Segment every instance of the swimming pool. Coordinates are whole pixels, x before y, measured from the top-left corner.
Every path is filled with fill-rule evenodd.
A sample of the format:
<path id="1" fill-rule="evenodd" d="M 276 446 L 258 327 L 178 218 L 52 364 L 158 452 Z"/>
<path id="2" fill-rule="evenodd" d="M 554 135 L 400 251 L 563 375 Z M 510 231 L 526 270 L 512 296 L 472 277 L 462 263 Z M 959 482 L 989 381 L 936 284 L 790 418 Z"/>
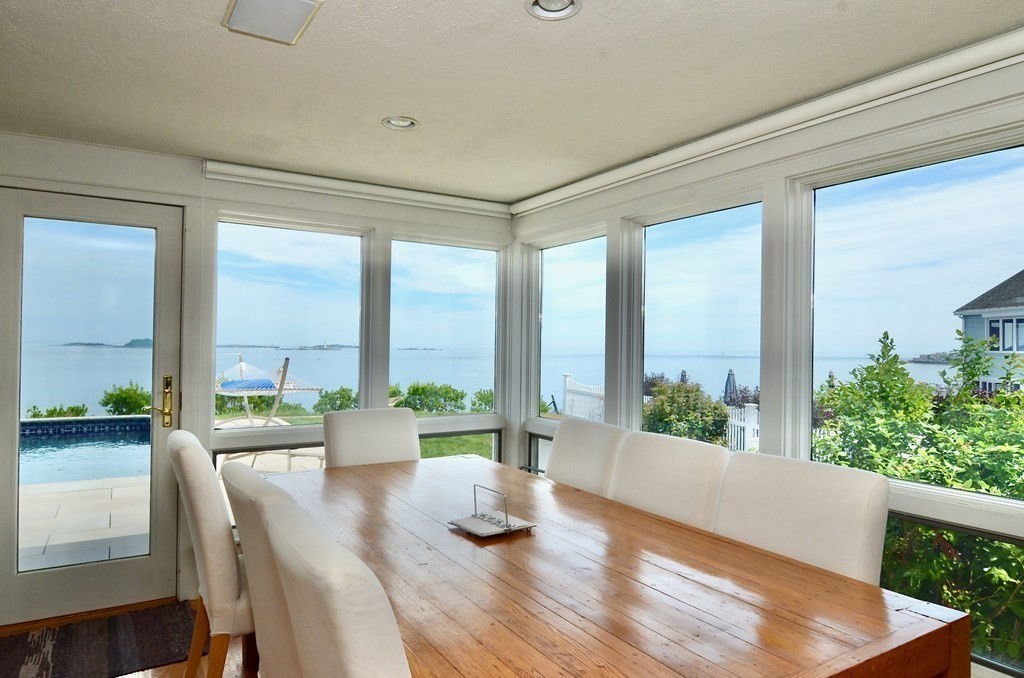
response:
<path id="1" fill-rule="evenodd" d="M 83 418 L 77 421 L 64 420 L 38 420 L 23 422 L 19 458 L 19 484 L 30 484 L 100 479 L 114 477 L 150 475 L 150 449 L 149 418 L 126 418 Z M 118 419 L 116 425 L 107 423 L 104 419 Z"/>

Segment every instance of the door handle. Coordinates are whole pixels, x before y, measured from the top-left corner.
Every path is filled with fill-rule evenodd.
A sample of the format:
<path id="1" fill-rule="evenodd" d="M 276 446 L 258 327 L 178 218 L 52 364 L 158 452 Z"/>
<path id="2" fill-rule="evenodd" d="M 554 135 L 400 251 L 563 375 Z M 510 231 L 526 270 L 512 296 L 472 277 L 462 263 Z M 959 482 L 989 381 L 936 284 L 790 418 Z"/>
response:
<path id="1" fill-rule="evenodd" d="M 163 380 L 162 403 L 162 407 L 151 406 L 150 409 L 161 413 L 162 417 L 162 426 L 168 428 L 172 426 L 173 406 L 173 379 L 171 375 L 164 375 Z"/>

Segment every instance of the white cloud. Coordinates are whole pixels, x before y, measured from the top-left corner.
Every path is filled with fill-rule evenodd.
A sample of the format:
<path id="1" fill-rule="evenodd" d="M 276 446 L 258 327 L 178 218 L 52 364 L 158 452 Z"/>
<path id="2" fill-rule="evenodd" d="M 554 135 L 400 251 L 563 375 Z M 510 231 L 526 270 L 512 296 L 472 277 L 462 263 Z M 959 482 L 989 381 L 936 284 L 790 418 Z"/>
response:
<path id="1" fill-rule="evenodd" d="M 997 176 L 981 176 L 966 182 L 907 187 L 876 194 L 868 187 L 858 193 L 857 201 L 842 200 L 831 204 L 827 188 L 818 195 L 815 264 L 815 352 L 858 354 L 874 349 L 881 332 L 887 330 L 897 339 L 897 347 L 904 355 L 952 348 L 954 330 L 961 326 L 952 311 L 1023 268 L 1021 237 L 1024 233 L 1024 169 L 1013 169 Z"/>

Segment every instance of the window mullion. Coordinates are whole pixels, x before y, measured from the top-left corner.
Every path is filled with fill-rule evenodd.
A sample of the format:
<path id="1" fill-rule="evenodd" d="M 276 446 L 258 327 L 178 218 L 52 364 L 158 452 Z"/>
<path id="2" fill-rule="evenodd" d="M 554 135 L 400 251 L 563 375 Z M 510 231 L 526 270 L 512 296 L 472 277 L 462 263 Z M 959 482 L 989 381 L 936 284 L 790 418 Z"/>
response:
<path id="1" fill-rule="evenodd" d="M 812 361 L 813 192 L 795 181 L 779 180 L 764 184 L 762 229 L 761 386 L 760 452 L 806 459 L 810 456 L 811 404 L 813 392 Z"/>

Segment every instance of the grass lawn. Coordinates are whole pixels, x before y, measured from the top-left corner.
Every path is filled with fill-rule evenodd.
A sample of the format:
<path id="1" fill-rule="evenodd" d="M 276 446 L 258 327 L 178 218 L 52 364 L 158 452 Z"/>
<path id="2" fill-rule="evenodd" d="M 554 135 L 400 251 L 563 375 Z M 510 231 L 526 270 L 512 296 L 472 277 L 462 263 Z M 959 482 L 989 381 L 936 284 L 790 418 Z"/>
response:
<path id="1" fill-rule="evenodd" d="M 422 458 L 428 458 L 468 454 L 475 454 L 488 459 L 492 458 L 494 435 L 487 432 L 487 434 L 479 434 L 430 438 L 421 438 L 420 445 Z"/>

